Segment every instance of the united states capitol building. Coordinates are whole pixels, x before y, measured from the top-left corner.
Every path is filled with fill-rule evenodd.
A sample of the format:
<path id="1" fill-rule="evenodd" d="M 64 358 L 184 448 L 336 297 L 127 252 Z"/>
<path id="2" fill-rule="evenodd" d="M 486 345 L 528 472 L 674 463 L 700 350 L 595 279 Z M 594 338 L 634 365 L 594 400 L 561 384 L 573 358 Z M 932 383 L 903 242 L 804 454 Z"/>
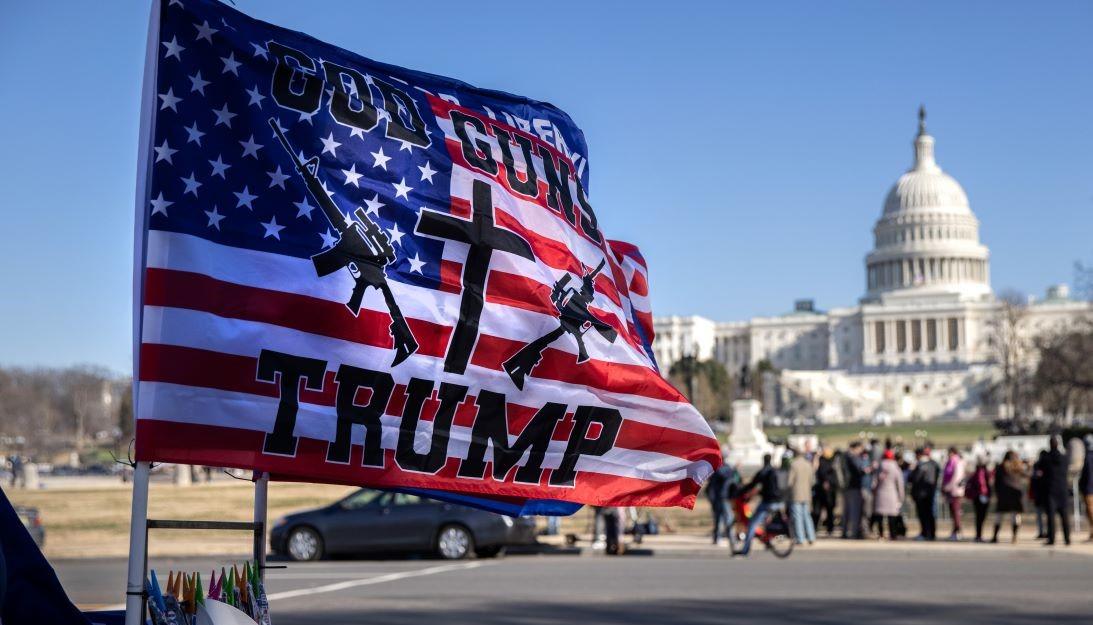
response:
<path id="1" fill-rule="evenodd" d="M 960 184 L 940 168 L 934 155 L 934 138 L 926 132 L 924 112 L 920 111 L 919 131 L 914 140 L 914 162 L 889 191 L 874 230 L 874 248 L 865 256 L 865 292 L 858 305 L 819 312 L 809 300 L 798 300 L 791 314 L 722 323 L 695 316 L 656 318 L 654 352 L 666 375 L 670 364 L 687 355 L 720 361 L 735 375 L 746 363 L 753 372 L 761 361 L 768 361 L 778 372 L 767 376 L 762 407 L 767 416 L 810 417 L 826 423 L 878 419 L 959 419 L 998 415 L 999 409 L 989 397 L 1002 378 L 999 355 L 1004 309 L 990 286 L 989 250 L 979 239 L 979 223 Z M 1015 332 L 1028 345 L 1037 334 L 1059 331 L 1081 316 L 1093 314 L 1093 304 L 1071 300 L 1066 285 L 1050 287 L 1043 298 L 1029 301 Z"/>

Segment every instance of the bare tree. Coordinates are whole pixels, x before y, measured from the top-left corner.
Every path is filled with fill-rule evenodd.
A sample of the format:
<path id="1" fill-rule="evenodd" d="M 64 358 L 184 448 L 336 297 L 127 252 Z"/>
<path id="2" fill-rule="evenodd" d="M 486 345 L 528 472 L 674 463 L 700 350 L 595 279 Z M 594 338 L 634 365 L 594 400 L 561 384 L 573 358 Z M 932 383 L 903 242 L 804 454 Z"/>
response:
<path id="1" fill-rule="evenodd" d="M 1027 300 L 1022 294 L 1014 290 L 1004 290 L 999 296 L 1001 307 L 999 314 L 991 323 L 991 344 L 996 362 L 1001 366 L 1003 377 L 1002 384 L 1003 402 L 1007 407 L 1011 418 L 1020 419 L 1019 411 L 1027 394 L 1023 394 L 1022 390 L 1029 376 L 1029 352 L 1030 346 L 1023 331 L 1024 320 L 1027 315 Z"/>
<path id="2" fill-rule="evenodd" d="M 731 405 L 733 394 L 733 382 L 724 366 L 715 360 L 700 361 L 692 357 L 685 357 L 672 365 L 669 371 L 669 381 L 683 392 L 700 413 L 710 420 L 728 420 L 731 415 Z"/>
<path id="3" fill-rule="evenodd" d="M 1034 377 L 1034 383 L 1037 396 L 1044 405 L 1055 414 L 1064 415 L 1066 422 L 1071 422 L 1076 412 L 1090 413 L 1093 409 L 1093 322 L 1087 320 L 1080 325 L 1065 332 L 1038 339 L 1039 360 Z"/>
<path id="4" fill-rule="evenodd" d="M 99 444 L 110 443 L 119 435 L 118 412 L 122 408 L 118 392 L 119 384 L 112 373 L 103 369 L 87 367 L 74 367 L 63 369 L 0 369 L 0 438 L 4 441 L 22 441 L 20 451 L 32 454 L 49 454 L 60 451 L 79 450 L 91 443 Z"/>
<path id="5" fill-rule="evenodd" d="M 134 420 L 132 394 L 133 394 L 133 383 L 131 379 L 126 379 L 116 383 L 115 391 L 118 397 L 117 426 L 120 432 L 120 440 L 127 441 L 132 438 L 134 434 Z"/>

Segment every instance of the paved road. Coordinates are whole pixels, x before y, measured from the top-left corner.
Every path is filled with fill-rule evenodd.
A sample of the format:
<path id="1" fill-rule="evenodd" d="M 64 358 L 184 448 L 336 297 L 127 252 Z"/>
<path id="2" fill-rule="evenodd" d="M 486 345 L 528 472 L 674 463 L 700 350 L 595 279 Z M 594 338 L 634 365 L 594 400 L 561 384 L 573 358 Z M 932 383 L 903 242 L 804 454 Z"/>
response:
<path id="1" fill-rule="evenodd" d="M 802 623 L 811 625 L 882 621 L 895 624 L 995 623 L 1001 625 L 1050 622 L 1061 625 L 1087 623 L 1093 610 L 1093 560 L 1074 554 L 984 548 L 973 553 L 917 552 L 913 550 L 819 550 L 798 552 L 784 562 L 762 553 L 749 559 L 661 557 L 512 556 L 495 561 L 445 562 L 425 560 L 333 562 L 293 564 L 285 571 L 271 571 L 269 585 L 277 625 L 308 625 L 354 623 L 413 625 L 435 622 L 481 625 L 512 624 L 534 625 L 567 622 L 616 624 L 711 623 Z M 62 581 L 75 600 L 84 604 L 119 602 L 124 579 L 124 562 L 114 560 L 57 562 Z M 216 562 L 196 559 L 155 563 L 210 570 Z"/>

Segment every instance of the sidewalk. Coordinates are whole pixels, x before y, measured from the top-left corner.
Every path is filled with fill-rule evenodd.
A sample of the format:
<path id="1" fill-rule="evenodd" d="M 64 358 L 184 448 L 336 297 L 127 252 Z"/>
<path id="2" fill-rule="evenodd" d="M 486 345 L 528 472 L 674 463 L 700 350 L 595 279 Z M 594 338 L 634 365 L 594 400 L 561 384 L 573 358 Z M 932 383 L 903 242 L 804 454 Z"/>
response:
<path id="1" fill-rule="evenodd" d="M 1030 534 L 1022 536 L 1016 545 L 1003 540 L 996 544 L 976 543 L 968 539 L 958 542 L 940 540 L 933 542 L 920 542 L 912 540 L 889 541 L 872 539 L 858 540 L 843 540 L 839 538 L 821 538 L 812 546 L 805 545 L 796 547 L 807 552 L 819 552 L 843 555 L 856 552 L 888 552 L 894 556 L 917 553 L 958 557 L 962 554 L 974 552 L 981 554 L 988 552 L 1009 556 L 1015 555 L 1032 557 L 1040 555 L 1071 554 L 1093 558 L 1093 543 L 1084 542 L 1085 534 L 1070 547 L 1063 546 L 1061 542 L 1054 547 L 1045 547 Z M 641 544 L 634 544 L 630 536 L 624 541 L 628 555 L 650 555 L 676 557 L 731 557 L 729 548 L 712 545 L 709 536 L 679 533 L 645 536 Z M 564 535 L 539 537 L 540 542 L 551 550 L 583 556 L 603 556 L 602 550 L 592 550 L 588 536 L 582 536 L 575 546 L 566 548 Z"/>

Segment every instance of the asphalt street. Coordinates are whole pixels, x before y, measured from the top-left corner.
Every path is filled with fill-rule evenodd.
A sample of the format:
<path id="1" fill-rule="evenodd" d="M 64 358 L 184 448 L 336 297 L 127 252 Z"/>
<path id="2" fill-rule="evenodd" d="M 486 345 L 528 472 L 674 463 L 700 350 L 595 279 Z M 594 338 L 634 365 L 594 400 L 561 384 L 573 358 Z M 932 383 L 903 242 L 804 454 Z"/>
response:
<path id="1" fill-rule="evenodd" d="M 710 623 L 778 623 L 837 624 L 880 621 L 897 624 L 1037 623 L 1088 624 L 1093 610 L 1093 558 L 1059 551 L 1020 551 L 986 548 L 948 553 L 942 550 L 800 550 L 784 561 L 761 552 L 745 560 L 725 557 L 532 555 L 450 563 L 434 560 L 371 560 L 289 564 L 287 569 L 270 571 L 268 585 L 275 624 L 284 625 L 368 623 L 418 625 L 422 623 L 529 624 L 571 622 L 617 624 Z M 55 562 L 65 588 L 80 605 L 106 605 L 121 602 L 126 564 L 118 559 Z M 215 559 L 154 560 L 159 571 L 171 567 L 208 571 L 223 564 Z"/>

